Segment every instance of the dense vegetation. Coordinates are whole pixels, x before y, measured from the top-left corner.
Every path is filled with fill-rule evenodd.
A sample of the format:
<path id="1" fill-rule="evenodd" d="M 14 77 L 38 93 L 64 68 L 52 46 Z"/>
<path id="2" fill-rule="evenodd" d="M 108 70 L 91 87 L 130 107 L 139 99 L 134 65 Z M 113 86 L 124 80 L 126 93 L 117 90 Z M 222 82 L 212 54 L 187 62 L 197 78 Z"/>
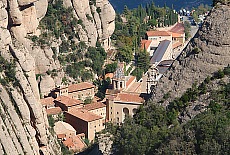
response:
<path id="1" fill-rule="evenodd" d="M 230 150 L 229 140 L 230 138 L 230 132 L 229 128 L 230 124 L 230 112 L 229 108 L 230 100 L 230 85 L 229 80 L 226 84 L 222 78 L 229 79 L 230 77 L 230 66 L 216 72 L 212 77 L 207 77 L 198 87 L 196 83 L 181 96 L 181 98 L 176 99 L 170 103 L 169 107 L 165 109 L 158 104 L 152 103 L 151 101 L 140 107 L 134 118 L 126 118 L 124 123 L 121 127 L 109 125 L 108 129 L 114 136 L 114 142 L 115 154 L 137 155 L 142 154 L 217 154 L 228 154 Z M 209 94 L 209 98 L 202 101 L 207 104 L 205 111 L 197 115 L 194 119 L 182 124 L 178 121 L 178 117 L 185 108 L 195 101 L 204 94 Z M 163 99 L 170 97 L 170 94 L 166 94 Z M 214 83 L 218 86 L 214 89 L 213 89 Z"/>

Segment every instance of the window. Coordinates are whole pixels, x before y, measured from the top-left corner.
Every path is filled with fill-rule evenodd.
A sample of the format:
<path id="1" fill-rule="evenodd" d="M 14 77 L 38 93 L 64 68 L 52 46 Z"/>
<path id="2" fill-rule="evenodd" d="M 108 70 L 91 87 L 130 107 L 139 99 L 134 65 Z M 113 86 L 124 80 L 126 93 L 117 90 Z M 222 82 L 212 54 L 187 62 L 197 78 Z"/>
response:
<path id="1" fill-rule="evenodd" d="M 111 108 L 112 110 L 112 107 Z"/>
<path id="2" fill-rule="evenodd" d="M 119 112 L 116 113 L 119 114 Z"/>
<path id="3" fill-rule="evenodd" d="M 111 113 L 112 115 L 112 112 Z"/>

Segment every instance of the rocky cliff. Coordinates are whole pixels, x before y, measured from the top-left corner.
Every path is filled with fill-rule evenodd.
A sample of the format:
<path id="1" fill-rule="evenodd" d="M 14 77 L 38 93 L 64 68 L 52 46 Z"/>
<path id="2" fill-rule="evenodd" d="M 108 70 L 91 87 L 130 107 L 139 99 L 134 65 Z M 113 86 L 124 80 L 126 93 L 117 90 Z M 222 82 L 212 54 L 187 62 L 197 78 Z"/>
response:
<path id="1" fill-rule="evenodd" d="M 38 29 L 39 23 L 46 14 L 48 4 L 48 0 L 0 0 L 0 62 L 0 113 L 0 154 L 61 154 L 59 145 L 56 140 L 49 131 L 49 127 L 46 114 L 40 103 L 40 93 L 45 94 L 57 84 L 61 83 L 61 78 L 64 74 L 62 69 L 56 78 L 53 78 L 49 75 L 45 73 L 50 70 L 59 70 L 61 66 L 58 60 L 53 58 L 54 54 L 53 50 L 48 46 L 41 47 L 36 45 L 31 41 L 29 36 L 38 35 L 42 32 Z M 108 45 L 109 37 L 113 33 L 115 25 L 114 26 L 115 13 L 108 0 L 97 0 L 92 2 L 88 0 L 76 0 L 74 1 L 64 0 L 65 7 L 73 7 L 75 17 L 83 21 L 84 29 L 78 24 L 79 37 L 79 41 L 85 41 L 87 45 L 95 46 L 97 40 L 100 40 L 106 46 Z M 35 76 L 39 74 L 43 74 L 38 84 Z M 88 21 L 89 16 L 93 19 Z"/>
<path id="2" fill-rule="evenodd" d="M 197 82 L 198 84 L 202 82 L 207 76 L 212 76 L 214 72 L 227 66 L 230 62 L 230 31 L 229 27 L 230 23 L 230 7 L 226 5 L 219 5 L 210 12 L 203 24 L 195 36 L 187 46 L 162 79 L 159 81 L 153 100 L 158 101 L 162 99 L 165 94 L 169 93 L 171 97 L 163 103 L 166 105 L 172 100 L 176 97 L 180 97 L 186 90 L 187 88 L 191 88 L 193 83 Z"/>

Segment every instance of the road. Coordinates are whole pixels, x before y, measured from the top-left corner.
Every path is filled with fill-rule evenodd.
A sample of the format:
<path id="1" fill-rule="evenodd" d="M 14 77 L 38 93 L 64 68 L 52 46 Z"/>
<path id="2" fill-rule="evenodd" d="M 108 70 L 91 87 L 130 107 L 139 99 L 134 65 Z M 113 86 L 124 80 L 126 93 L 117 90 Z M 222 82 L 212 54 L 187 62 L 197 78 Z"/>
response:
<path id="1" fill-rule="evenodd" d="M 196 26 L 192 24 L 193 22 L 193 18 L 190 16 L 191 17 L 187 16 L 182 16 L 184 21 L 188 21 L 191 25 L 191 28 L 190 33 L 191 37 L 186 40 L 183 47 L 180 48 L 173 51 L 173 58 L 176 59 L 187 45 L 197 32 L 199 27 L 197 26 L 199 25 Z"/>

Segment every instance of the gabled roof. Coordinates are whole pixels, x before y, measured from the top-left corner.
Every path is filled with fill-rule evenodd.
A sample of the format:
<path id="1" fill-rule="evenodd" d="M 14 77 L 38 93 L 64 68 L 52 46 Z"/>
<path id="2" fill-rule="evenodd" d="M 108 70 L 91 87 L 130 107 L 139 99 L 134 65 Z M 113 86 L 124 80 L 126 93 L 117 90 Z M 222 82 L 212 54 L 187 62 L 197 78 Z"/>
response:
<path id="1" fill-rule="evenodd" d="M 65 113 L 68 113 L 84 121 L 89 122 L 93 121 L 104 118 L 91 112 L 86 111 L 88 110 L 75 108 L 69 108 L 71 109 L 67 112 Z"/>
<path id="2" fill-rule="evenodd" d="M 87 104 L 83 107 L 83 109 L 88 110 L 88 111 L 97 109 L 102 108 L 107 106 L 101 102 L 93 102 L 95 103 Z"/>
<path id="3" fill-rule="evenodd" d="M 171 32 L 183 34 L 184 32 L 184 27 L 183 23 L 177 23 L 176 25 L 169 30 Z"/>
<path id="4" fill-rule="evenodd" d="M 87 82 L 81 82 L 83 83 L 73 84 L 68 86 L 68 92 L 71 92 L 78 91 L 86 89 L 92 88 L 96 87 L 92 84 Z"/>
<path id="5" fill-rule="evenodd" d="M 128 93 L 119 93 L 115 99 L 113 100 L 115 101 L 128 102 L 143 103 L 144 101 L 144 99 L 140 97 L 140 94 Z"/>
<path id="6" fill-rule="evenodd" d="M 156 36 L 171 36 L 171 34 L 166 31 L 148 31 L 146 32 L 148 37 L 153 36 L 151 37 Z"/>
<path id="7" fill-rule="evenodd" d="M 40 101 L 43 106 L 54 105 L 54 101 L 53 103 L 54 99 L 55 98 L 49 97 L 41 99 L 40 100 Z"/>
<path id="8" fill-rule="evenodd" d="M 59 102 L 67 106 L 67 107 L 70 106 L 82 104 L 84 103 L 80 100 L 75 99 L 65 96 L 60 96 L 56 98 L 55 101 Z"/>
<path id="9" fill-rule="evenodd" d="M 141 49 L 146 49 L 146 51 L 149 47 L 152 41 L 153 40 L 142 40 L 141 43 Z"/>
<path id="10" fill-rule="evenodd" d="M 54 108 L 50 108 L 46 109 L 47 115 L 54 115 L 58 114 L 62 112 L 62 109 L 59 107 L 52 107 Z"/>

